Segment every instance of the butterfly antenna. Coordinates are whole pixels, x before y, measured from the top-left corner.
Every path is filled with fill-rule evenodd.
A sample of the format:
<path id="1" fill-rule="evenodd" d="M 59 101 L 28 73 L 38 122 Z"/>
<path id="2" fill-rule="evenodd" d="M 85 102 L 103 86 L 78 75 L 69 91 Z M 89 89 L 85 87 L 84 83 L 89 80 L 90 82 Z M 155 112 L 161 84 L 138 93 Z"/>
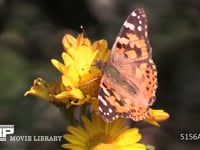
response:
<path id="1" fill-rule="evenodd" d="M 80 28 L 85 36 L 85 37 L 89 37 L 88 36 L 84 29 L 83 25 L 81 25 Z"/>
<path id="2" fill-rule="evenodd" d="M 101 78 L 97 77 L 96 77 L 84 83 L 79 85 L 79 87 L 89 84 Z"/>
<path id="3" fill-rule="evenodd" d="M 90 65 L 86 65 L 81 68 L 82 71 L 84 71 L 84 70 L 94 66 L 96 66 L 96 64 L 92 64 Z"/>

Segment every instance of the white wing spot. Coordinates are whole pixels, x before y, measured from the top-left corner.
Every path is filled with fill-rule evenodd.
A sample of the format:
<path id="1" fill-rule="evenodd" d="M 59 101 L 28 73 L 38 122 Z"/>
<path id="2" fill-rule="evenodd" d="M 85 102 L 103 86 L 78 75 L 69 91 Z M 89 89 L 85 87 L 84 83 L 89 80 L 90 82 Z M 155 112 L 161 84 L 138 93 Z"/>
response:
<path id="1" fill-rule="evenodd" d="M 103 85 L 100 85 L 100 86 L 103 90 L 104 93 L 108 96 L 110 96 L 110 94 Z"/>
<path id="2" fill-rule="evenodd" d="M 155 95 L 155 91 L 154 90 L 152 94 Z"/>
<path id="3" fill-rule="evenodd" d="M 110 108 L 108 109 L 109 113 L 112 113 L 114 111 Z"/>
<path id="4" fill-rule="evenodd" d="M 146 30 L 145 33 L 145 37 L 149 36 L 148 35 Z"/>
<path id="5" fill-rule="evenodd" d="M 99 94 L 98 99 L 104 104 L 102 105 L 107 106 L 107 103 Z"/>
<path id="6" fill-rule="evenodd" d="M 100 112 L 102 112 L 103 111 L 101 107 L 98 107 Z"/>
<path id="7" fill-rule="evenodd" d="M 138 14 L 137 18 L 140 19 L 140 16 Z"/>
<path id="8" fill-rule="evenodd" d="M 139 20 L 139 24 L 142 24 L 142 22 L 143 21 Z"/>
<path id="9" fill-rule="evenodd" d="M 150 64 L 154 63 L 152 59 L 149 59 L 149 63 L 152 63 Z"/>
<path id="10" fill-rule="evenodd" d="M 134 12 L 133 11 L 131 15 L 133 16 L 137 16 L 138 15 Z"/>
<path id="11" fill-rule="evenodd" d="M 142 27 L 140 26 L 138 26 L 137 29 L 138 31 L 142 31 Z"/>
<path id="12" fill-rule="evenodd" d="M 153 65 L 153 69 L 156 69 L 155 65 Z"/>
<path id="13" fill-rule="evenodd" d="M 129 28 L 130 30 L 134 30 L 135 26 L 132 24 L 126 21 L 125 21 L 123 25 L 124 25 L 125 28 Z"/>

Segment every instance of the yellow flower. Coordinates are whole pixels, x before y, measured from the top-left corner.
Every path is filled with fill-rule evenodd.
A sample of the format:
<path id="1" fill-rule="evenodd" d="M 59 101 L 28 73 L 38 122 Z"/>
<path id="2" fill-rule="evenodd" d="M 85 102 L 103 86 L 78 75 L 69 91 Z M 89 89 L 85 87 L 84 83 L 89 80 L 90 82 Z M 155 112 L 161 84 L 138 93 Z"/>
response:
<path id="1" fill-rule="evenodd" d="M 33 85 L 30 89 L 29 91 L 25 92 L 25 96 L 29 95 L 30 94 L 39 97 L 55 104 L 60 104 L 61 102 L 66 103 L 67 103 L 66 95 L 71 96 L 72 96 L 74 91 L 73 90 L 69 91 L 65 91 L 65 87 L 64 86 L 60 80 L 57 80 L 53 82 L 48 82 L 41 78 L 38 78 L 34 80 Z M 77 96 L 78 98 L 78 95 Z"/>
<path id="2" fill-rule="evenodd" d="M 146 117 L 144 121 L 145 121 L 151 124 L 159 127 L 160 126 L 157 121 L 163 121 L 168 119 L 170 115 L 166 112 L 164 110 L 158 109 L 150 109 L 150 114 L 147 118 Z"/>
<path id="3" fill-rule="evenodd" d="M 111 123 L 107 123 L 103 121 L 100 117 L 94 113 L 92 114 L 92 118 L 91 122 L 88 118 L 84 117 L 86 116 L 82 117 L 84 127 L 76 127 L 68 126 L 67 130 L 71 133 L 69 134 L 65 134 L 63 137 L 70 143 L 64 144 L 61 146 L 64 148 L 74 150 L 127 150 L 144 150 L 146 149 L 145 145 L 138 143 L 137 143 L 141 138 L 141 134 L 139 133 L 137 128 L 131 128 L 131 129 L 127 126 L 123 127 L 124 119 L 120 119 L 116 120 Z"/>
<path id="4" fill-rule="evenodd" d="M 62 58 L 64 63 L 62 63 L 55 59 L 50 60 L 56 69 L 57 68 L 62 74 L 61 80 L 58 84 L 47 86 L 47 82 L 42 79 L 42 84 L 39 80 L 39 87 L 37 80 L 35 81 L 37 84 L 34 84 L 29 91 L 26 92 L 25 95 L 30 94 L 41 97 L 41 98 L 46 99 L 50 101 L 55 101 L 65 103 L 68 109 L 71 105 L 81 105 L 86 102 L 95 102 L 92 106 L 96 106 L 97 101 L 97 97 L 99 86 L 100 79 L 102 75 L 101 71 L 94 65 L 99 60 L 107 62 L 110 54 L 106 40 L 99 40 L 91 44 L 90 40 L 86 38 L 85 39 L 83 34 L 79 34 L 77 38 L 74 38 L 71 34 L 66 34 L 63 38 L 62 43 L 65 50 L 62 54 Z M 49 89 L 51 86 L 56 87 L 57 91 L 52 93 L 51 89 Z"/>

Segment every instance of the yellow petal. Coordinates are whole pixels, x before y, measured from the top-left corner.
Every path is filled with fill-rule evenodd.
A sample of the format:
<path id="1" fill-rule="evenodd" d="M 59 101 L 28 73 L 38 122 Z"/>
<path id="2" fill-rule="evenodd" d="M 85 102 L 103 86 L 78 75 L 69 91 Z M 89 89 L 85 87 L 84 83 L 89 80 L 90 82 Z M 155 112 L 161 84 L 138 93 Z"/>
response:
<path id="1" fill-rule="evenodd" d="M 155 119 L 155 120 L 159 121 L 163 121 L 168 119 L 170 115 L 166 112 L 164 110 L 156 109 L 150 109 L 150 116 L 154 117 Z"/>
<path id="2" fill-rule="evenodd" d="M 136 143 L 133 145 L 131 145 L 122 147 L 122 149 L 120 150 L 146 150 L 146 146 L 142 144 Z"/>
<path id="3" fill-rule="evenodd" d="M 159 127 L 160 126 L 158 122 L 159 121 L 163 121 L 168 119 L 170 115 L 166 112 L 164 110 L 156 109 L 150 109 L 150 115 L 147 117 L 146 117 L 144 121 L 145 121 L 155 126 Z"/>
<path id="4" fill-rule="evenodd" d="M 106 40 L 98 40 L 100 41 L 96 41 L 93 45 L 93 49 L 98 50 L 99 51 L 96 56 L 95 60 L 97 61 L 101 60 L 105 61 L 109 61 L 108 60 L 110 56 L 110 52 L 112 52 L 108 49 L 108 45 Z"/>
<path id="5" fill-rule="evenodd" d="M 71 90 L 71 89 L 76 87 L 78 85 L 76 83 L 66 76 L 63 75 L 62 77 L 62 81 L 64 85 L 66 88 L 66 90 Z"/>
<path id="6" fill-rule="evenodd" d="M 82 115 L 82 119 L 84 123 L 84 126 L 89 136 L 89 137 L 93 137 L 95 133 L 94 134 L 95 128 L 92 123 L 87 117 L 83 116 Z"/>
<path id="7" fill-rule="evenodd" d="M 50 95 L 54 93 L 50 93 L 50 89 L 47 82 L 41 78 L 37 78 L 36 80 L 35 78 L 33 85 L 30 89 L 29 91 L 25 92 L 24 96 L 26 96 L 30 94 L 41 98 L 49 101 L 53 101 L 53 97 Z"/>
<path id="8" fill-rule="evenodd" d="M 55 96 L 56 99 L 66 99 L 70 98 L 75 99 L 83 99 L 84 97 L 82 93 L 79 89 L 71 89 L 73 90 L 65 91 L 64 91 L 56 95 Z"/>
<path id="9" fill-rule="evenodd" d="M 60 72 L 64 74 L 66 72 L 67 68 L 68 67 L 64 65 L 57 60 L 55 59 L 51 59 L 51 63 L 53 64 L 55 68 L 59 70 Z"/>
<path id="10" fill-rule="evenodd" d="M 123 127 L 124 119 L 118 119 L 113 122 L 115 123 L 107 123 L 106 126 L 106 131 L 105 129 L 106 133 L 110 133 L 111 136 L 115 136 L 122 127 Z"/>
<path id="11" fill-rule="evenodd" d="M 63 144 L 62 147 L 69 150 L 86 150 L 85 147 L 79 146 L 81 145 L 69 144 Z"/>
<path id="12" fill-rule="evenodd" d="M 136 128 L 131 128 L 133 129 L 130 129 L 122 133 L 118 138 L 117 145 L 122 145 L 120 146 L 126 145 L 130 145 L 131 143 L 135 143 L 139 141 L 141 138 L 142 137 L 141 134 L 140 135 L 138 131 L 140 131 Z"/>
<path id="13" fill-rule="evenodd" d="M 68 51 L 71 47 L 72 45 L 76 45 L 77 43 L 77 41 L 73 36 L 69 34 L 65 34 L 62 40 L 62 43 L 66 51 Z"/>
<path id="14" fill-rule="evenodd" d="M 85 140 L 83 141 L 88 140 L 87 132 L 81 127 L 77 127 L 77 128 L 72 126 L 68 126 L 67 129 L 70 133 L 76 136 L 78 136 L 76 137 L 80 140 Z"/>
<path id="15" fill-rule="evenodd" d="M 107 144 L 101 143 L 99 144 L 93 148 L 91 149 L 94 150 L 123 150 L 121 148 L 113 144 Z"/>
<path id="16" fill-rule="evenodd" d="M 67 66 L 71 65 L 74 61 L 70 55 L 65 52 L 62 53 L 62 58 L 64 62 L 65 65 Z"/>
<path id="17" fill-rule="evenodd" d="M 85 38 L 84 39 L 84 34 L 82 33 L 78 35 L 77 40 L 77 46 L 84 46 L 91 47 L 91 43 L 89 39 Z"/>
<path id="18" fill-rule="evenodd" d="M 78 87 L 79 82 L 80 78 L 79 74 L 77 74 L 77 72 L 74 67 L 69 66 L 68 69 L 68 73 L 63 75 L 62 77 L 62 81 L 65 86 L 68 87 L 69 86 L 74 87 Z"/>
<path id="19" fill-rule="evenodd" d="M 72 135 L 68 134 L 65 134 L 63 137 L 71 143 L 76 144 L 74 145 L 78 145 L 84 147 L 85 147 L 85 143 L 81 140 L 83 140 L 85 139 L 79 140 L 81 139 L 77 139 L 77 136 Z"/>
<path id="20" fill-rule="evenodd" d="M 102 50 L 103 51 L 108 49 L 108 44 L 106 40 L 98 40 L 100 41 L 95 41 L 93 45 L 92 46 L 93 49 L 96 50 Z"/>

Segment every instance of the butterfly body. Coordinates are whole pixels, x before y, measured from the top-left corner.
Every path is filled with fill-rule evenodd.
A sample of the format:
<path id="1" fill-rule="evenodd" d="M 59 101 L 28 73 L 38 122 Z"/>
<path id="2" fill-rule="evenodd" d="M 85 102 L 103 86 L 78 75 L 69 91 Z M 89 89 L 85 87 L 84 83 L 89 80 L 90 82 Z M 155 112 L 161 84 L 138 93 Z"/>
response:
<path id="1" fill-rule="evenodd" d="M 152 59 L 152 52 L 151 47 L 148 40 L 147 33 L 147 21 L 146 16 L 143 9 L 137 9 L 132 12 L 124 23 L 113 45 L 111 54 L 109 62 L 103 65 L 103 76 L 101 80 L 99 93 L 98 97 L 99 103 L 99 113 L 105 121 L 110 122 L 118 118 L 130 118 L 135 121 L 139 121 L 142 120 L 149 115 L 149 106 L 151 106 L 155 100 L 155 92 L 157 88 L 157 73 L 155 65 Z"/>

